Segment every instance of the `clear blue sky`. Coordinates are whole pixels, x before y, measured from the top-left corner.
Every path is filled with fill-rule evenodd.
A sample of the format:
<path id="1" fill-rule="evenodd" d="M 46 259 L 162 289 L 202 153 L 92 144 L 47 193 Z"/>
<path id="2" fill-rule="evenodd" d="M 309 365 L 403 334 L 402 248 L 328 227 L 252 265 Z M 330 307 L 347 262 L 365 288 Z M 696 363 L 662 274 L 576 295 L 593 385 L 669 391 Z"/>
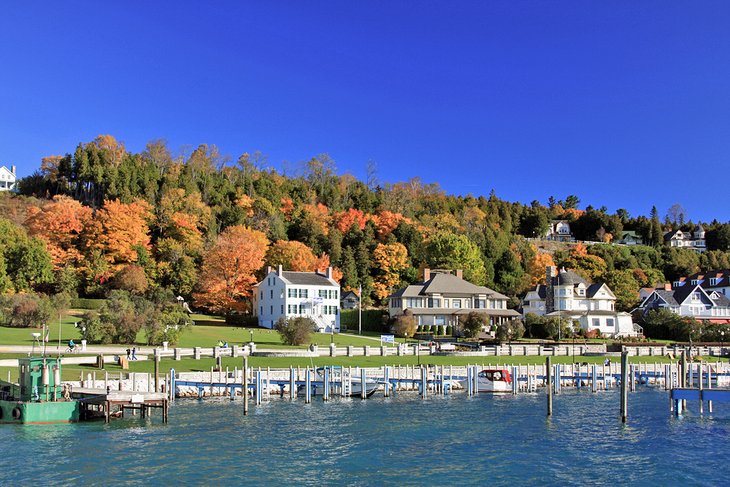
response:
<path id="1" fill-rule="evenodd" d="M 418 176 L 427 182 L 438 182 L 448 193 L 486 195 L 493 188 L 502 199 L 526 202 L 577 194 L 585 205 L 627 208 L 632 215 L 647 214 L 654 204 L 663 216 L 670 204 L 682 203 L 691 219 L 730 221 L 730 1 L 423 2 L 191 2 L 165 2 L 4 2 L 0 23 L 0 165 L 16 164 L 22 176 L 39 168 L 41 156 L 71 152 L 77 143 L 112 133 L 132 151 L 141 151 L 148 140 L 165 137 L 173 151 L 203 143 L 215 144 L 235 160 L 241 153 L 262 150 L 275 168 L 284 160 L 295 164 L 322 152 L 332 155 L 341 173 L 349 172 L 363 180 L 368 159 L 377 162 L 379 180 L 392 183 Z"/>

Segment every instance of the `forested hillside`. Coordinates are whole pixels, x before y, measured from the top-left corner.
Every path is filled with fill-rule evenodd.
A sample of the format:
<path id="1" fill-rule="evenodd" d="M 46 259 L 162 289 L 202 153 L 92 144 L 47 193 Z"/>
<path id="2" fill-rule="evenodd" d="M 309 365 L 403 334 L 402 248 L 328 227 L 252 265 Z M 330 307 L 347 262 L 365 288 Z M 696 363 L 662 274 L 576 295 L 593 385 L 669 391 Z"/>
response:
<path id="1" fill-rule="evenodd" d="M 268 265 L 282 265 L 289 270 L 314 270 L 333 265 L 344 289 L 363 289 L 365 304 L 380 306 L 395 288 L 418 280 L 421 267 L 463 269 L 465 278 L 509 295 L 515 307 L 521 294 L 544 278 L 545 266 L 555 264 L 578 270 L 594 281 L 606 281 L 617 294 L 621 309 L 631 308 L 639 288 L 707 268 L 730 268 L 730 224 L 706 222 L 708 252 L 701 255 L 689 250 L 669 249 L 663 245 L 663 232 L 676 228 L 691 229 L 695 225 L 674 207 L 663 221 L 655 209 L 647 216 L 631 216 L 624 209 L 610 215 L 605 208 L 579 208 L 579 198 L 571 194 L 564 199 L 526 204 L 501 200 L 497 195 L 449 196 L 435 184 L 426 184 L 417 177 L 397 184 L 379 184 L 375 166 L 369 166 L 367 182 L 338 172 L 334 161 L 323 154 L 283 173 L 269 167 L 261 154 L 243 154 L 235 162 L 222 157 L 214 146 L 201 145 L 186 156 L 174 156 L 163 141 L 150 142 L 142 153 L 130 153 L 112 136 L 100 136 L 65 155 L 44 158 L 37 173 L 20 181 L 20 196 L 3 195 L 0 199 L 0 288 L 4 293 L 39 292 L 53 295 L 62 292 L 83 297 L 105 297 L 115 288 L 139 294 L 182 295 L 197 307 L 217 312 L 248 311 L 250 289 Z M 569 245 L 549 253 L 536 238 L 545 234 L 551 219 L 568 219 L 576 239 L 606 243 Z M 617 246 L 610 242 L 624 230 L 635 230 L 650 246 Z"/>

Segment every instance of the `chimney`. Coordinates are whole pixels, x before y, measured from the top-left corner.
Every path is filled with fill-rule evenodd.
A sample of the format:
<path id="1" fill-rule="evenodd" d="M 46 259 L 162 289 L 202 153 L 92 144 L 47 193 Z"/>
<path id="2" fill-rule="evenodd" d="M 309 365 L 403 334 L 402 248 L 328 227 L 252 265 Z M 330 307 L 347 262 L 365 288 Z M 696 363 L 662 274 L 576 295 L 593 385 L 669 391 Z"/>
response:
<path id="1" fill-rule="evenodd" d="M 672 289 L 671 283 L 664 283 L 664 290 L 667 291 L 671 291 Z"/>
<path id="2" fill-rule="evenodd" d="M 283 267 L 282 265 L 278 265 L 277 271 L 277 275 L 280 276 L 282 276 L 283 272 Z"/>
<path id="3" fill-rule="evenodd" d="M 463 279 L 463 270 L 461 269 L 457 269 L 456 272 L 456 277 L 462 279 Z"/>
<path id="4" fill-rule="evenodd" d="M 430 280 L 431 274 L 430 269 L 428 268 L 424 268 L 423 273 L 423 281 L 425 282 L 429 280 Z"/>
<path id="5" fill-rule="evenodd" d="M 326 270 L 326 276 L 328 279 L 332 279 L 332 267 L 330 266 L 328 266 Z"/>
<path id="6" fill-rule="evenodd" d="M 555 302 L 554 289 L 553 278 L 556 273 L 556 266 L 547 266 L 546 269 L 546 298 L 545 296 L 546 313 L 552 313 L 555 309 Z"/>
<path id="7" fill-rule="evenodd" d="M 11 170 L 12 174 L 16 175 L 16 167 L 15 165 L 11 165 Z"/>
<path id="8" fill-rule="evenodd" d="M 267 275 L 271 273 L 272 272 L 272 268 L 271 266 L 267 266 L 266 271 L 266 273 Z"/>

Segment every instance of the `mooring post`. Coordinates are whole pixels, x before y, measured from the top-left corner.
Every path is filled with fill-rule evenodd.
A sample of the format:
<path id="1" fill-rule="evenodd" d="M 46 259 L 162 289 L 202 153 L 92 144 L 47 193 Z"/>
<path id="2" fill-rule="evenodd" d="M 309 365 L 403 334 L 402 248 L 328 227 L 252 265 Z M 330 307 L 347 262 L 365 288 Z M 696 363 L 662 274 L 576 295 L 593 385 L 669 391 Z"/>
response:
<path id="1" fill-rule="evenodd" d="M 311 379 L 309 371 L 309 370 L 308 366 L 305 371 L 305 383 L 306 387 L 305 396 L 305 403 L 308 403 L 307 404 L 311 402 Z"/>
<path id="2" fill-rule="evenodd" d="M 710 364 L 708 362 L 707 367 L 707 389 L 711 389 L 712 387 L 712 368 Z M 711 413 L 713 412 L 713 404 L 711 400 L 709 400 L 708 403 L 708 412 Z"/>
<path id="3" fill-rule="evenodd" d="M 249 406 L 248 403 L 248 357 L 246 354 L 243 359 L 242 382 L 242 396 L 244 408 L 244 415 L 247 415 Z"/>
<path id="4" fill-rule="evenodd" d="M 384 366 L 384 397 L 389 397 L 390 382 L 389 379 L 389 370 L 388 365 Z"/>
<path id="5" fill-rule="evenodd" d="M 323 401 L 328 401 L 329 399 L 329 367 L 325 367 L 324 369 L 323 382 Z"/>
<path id="6" fill-rule="evenodd" d="M 174 368 L 173 367 L 170 371 L 170 382 L 168 386 L 169 388 L 169 400 L 174 402 L 175 398 L 175 388 L 176 390 L 175 379 L 176 379 L 175 374 L 176 373 Z"/>
<path id="7" fill-rule="evenodd" d="M 595 364 L 592 366 L 591 387 L 591 391 L 594 393 L 598 392 L 597 391 L 597 367 Z"/>
<path id="8" fill-rule="evenodd" d="M 294 400 L 296 396 L 296 389 L 294 371 L 293 366 L 290 366 L 290 376 L 289 380 L 290 394 L 290 400 Z"/>
<path id="9" fill-rule="evenodd" d="M 553 383 L 551 357 L 547 355 L 545 369 L 546 377 L 547 401 L 547 416 L 551 417 L 553 413 Z"/>
<path id="10" fill-rule="evenodd" d="M 159 373 L 160 359 L 159 348 L 153 349 L 154 361 L 154 392 L 159 392 Z"/>
<path id="11" fill-rule="evenodd" d="M 360 369 L 361 375 L 361 397 L 362 399 L 366 399 L 367 395 L 366 380 L 366 371 L 364 367 Z"/>
<path id="12" fill-rule="evenodd" d="M 621 417 L 622 423 L 627 423 L 628 403 L 628 386 L 629 374 L 628 355 L 628 351 L 623 351 L 621 358 Z"/>

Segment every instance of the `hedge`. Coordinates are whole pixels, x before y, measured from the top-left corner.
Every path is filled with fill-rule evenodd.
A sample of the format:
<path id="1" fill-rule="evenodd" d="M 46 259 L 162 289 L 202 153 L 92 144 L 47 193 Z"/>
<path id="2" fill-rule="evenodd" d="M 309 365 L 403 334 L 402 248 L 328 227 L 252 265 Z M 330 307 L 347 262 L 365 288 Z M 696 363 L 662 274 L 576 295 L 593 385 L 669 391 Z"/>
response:
<path id="1" fill-rule="evenodd" d="M 372 309 L 362 309 L 362 330 L 374 332 L 387 332 L 389 328 L 387 324 L 388 314 L 386 310 Z M 340 323 L 342 329 L 358 331 L 358 309 L 352 309 L 350 310 L 341 310 Z"/>

